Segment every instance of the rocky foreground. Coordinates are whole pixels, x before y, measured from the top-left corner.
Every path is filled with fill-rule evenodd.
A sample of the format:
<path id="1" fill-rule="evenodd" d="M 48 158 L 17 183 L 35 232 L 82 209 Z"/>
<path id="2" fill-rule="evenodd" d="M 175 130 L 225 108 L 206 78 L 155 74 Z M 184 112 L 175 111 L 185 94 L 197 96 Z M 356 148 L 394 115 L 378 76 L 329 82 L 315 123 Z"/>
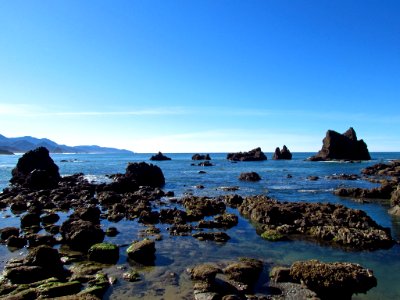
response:
<path id="1" fill-rule="evenodd" d="M 174 192 L 165 192 L 161 189 L 166 181 L 161 170 L 156 166 L 145 163 L 129 163 L 124 174 L 114 174 L 110 184 L 92 184 L 83 179 L 83 174 L 61 177 L 46 148 L 39 148 L 22 156 L 12 173 L 11 186 L 0 193 L 0 208 L 10 207 L 13 213 L 20 216 L 20 227 L 8 227 L 1 229 L 1 241 L 9 247 L 16 248 L 28 247 L 30 253 L 25 257 L 7 262 L 0 288 L 0 297 L 15 299 L 49 298 L 72 295 L 76 299 L 99 299 L 115 281 L 104 272 L 104 268 L 117 262 L 122 251 L 126 252 L 128 259 L 143 265 L 154 265 L 159 232 L 155 224 L 169 224 L 169 234 L 176 236 L 191 236 L 199 240 L 208 240 L 218 243 L 227 243 L 231 237 L 224 231 L 238 225 L 238 215 L 226 211 L 227 205 L 233 208 L 256 225 L 261 237 L 270 241 L 286 239 L 310 239 L 327 245 L 350 248 L 356 251 L 390 248 L 394 243 L 389 229 L 381 227 L 362 211 L 350 209 L 340 205 L 282 202 L 263 196 L 242 197 L 238 195 L 223 196 L 214 198 L 189 196 L 180 199 L 172 198 Z M 364 292 L 376 285 L 376 280 L 371 271 L 347 263 L 318 267 L 318 276 L 310 275 L 310 262 L 291 269 L 286 279 L 288 285 L 271 285 L 271 292 L 264 296 L 252 295 L 260 275 L 267 268 L 262 261 L 247 258 L 238 261 L 226 262 L 224 266 L 201 265 L 188 270 L 194 282 L 194 294 L 196 299 L 265 299 L 271 298 L 284 299 L 286 286 L 304 281 L 309 290 L 305 294 L 326 298 L 330 293 L 329 288 L 341 287 L 338 269 L 351 274 L 345 278 L 346 288 L 343 294 L 347 297 L 353 293 Z M 120 245 L 104 243 L 105 234 L 112 236 L 119 233 L 112 227 L 103 230 L 100 223 L 105 219 L 115 222 L 122 220 L 136 220 L 147 227 L 147 238 L 131 242 L 124 251 Z M 124 272 L 118 280 L 135 281 L 141 278 L 133 268 Z M 61 225 L 55 225 L 60 219 L 59 212 L 67 210 L 74 211 Z M 175 208 L 166 208 L 163 204 L 164 200 L 175 204 Z M 37 234 L 42 229 L 46 229 L 47 234 Z M 54 248 L 57 243 L 61 245 L 60 250 Z M 326 282 L 333 282 L 328 289 Z"/>

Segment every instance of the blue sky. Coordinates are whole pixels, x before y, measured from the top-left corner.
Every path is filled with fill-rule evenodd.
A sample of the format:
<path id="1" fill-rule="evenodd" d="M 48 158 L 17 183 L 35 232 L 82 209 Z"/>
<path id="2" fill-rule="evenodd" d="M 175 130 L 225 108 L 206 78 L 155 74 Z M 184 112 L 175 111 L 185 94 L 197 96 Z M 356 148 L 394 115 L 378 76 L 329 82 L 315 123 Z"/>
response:
<path id="1" fill-rule="evenodd" d="M 259 146 L 267 153 L 284 144 L 292 151 L 318 151 L 328 128 L 343 133 L 352 125 L 360 138 L 364 138 L 371 151 L 400 151 L 400 17 L 400 1 L 340 0 L 335 1 L 313 0 L 295 1 L 276 0 L 226 1 L 155 0 L 129 1 L 72 0 L 10 1 L 0 0 L 0 133 L 9 137 L 28 135 L 48 138 L 67 145 L 93 144 L 130 149 L 139 152 L 217 152 L 246 151 Z"/>

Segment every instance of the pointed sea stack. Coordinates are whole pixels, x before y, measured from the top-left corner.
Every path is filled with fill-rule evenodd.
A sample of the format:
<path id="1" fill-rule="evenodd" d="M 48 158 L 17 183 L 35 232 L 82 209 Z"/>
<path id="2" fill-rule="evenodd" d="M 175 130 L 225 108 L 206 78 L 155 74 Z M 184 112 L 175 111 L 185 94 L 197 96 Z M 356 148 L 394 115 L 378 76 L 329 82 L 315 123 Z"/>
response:
<path id="1" fill-rule="evenodd" d="M 326 136 L 323 140 L 323 145 L 321 150 L 315 155 L 306 160 L 313 161 L 318 161 L 341 160 L 349 161 L 354 160 L 369 160 L 371 159 L 366 143 L 362 139 L 357 141 L 357 136 L 355 130 L 351 127 L 343 134 L 339 134 L 338 132 L 331 130 L 327 130 Z"/>
<path id="2" fill-rule="evenodd" d="M 285 144 L 282 149 L 282 151 L 278 146 L 275 150 L 275 154 L 274 152 L 273 159 L 275 160 L 279 160 L 283 159 L 284 160 L 288 160 L 292 159 L 292 155 L 288 148 L 287 148 Z"/>

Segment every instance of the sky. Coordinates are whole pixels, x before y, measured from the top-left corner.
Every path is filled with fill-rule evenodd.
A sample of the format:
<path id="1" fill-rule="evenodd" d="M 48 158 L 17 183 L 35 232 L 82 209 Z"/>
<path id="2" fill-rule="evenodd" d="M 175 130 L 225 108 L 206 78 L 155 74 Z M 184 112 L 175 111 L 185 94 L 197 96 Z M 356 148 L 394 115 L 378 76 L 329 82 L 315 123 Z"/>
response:
<path id="1" fill-rule="evenodd" d="M 370 151 L 400 151 L 400 1 L 394 0 L 248 0 L 116 0 L 62 0 L 14 1 L 0 0 L 0 134 L 10 137 L 29 136 L 51 139 L 58 143 L 69 145 L 96 145 L 128 149 L 137 152 L 222 152 L 247 151 L 260 146 L 264 152 L 273 152 L 276 147 L 286 145 L 293 152 L 317 152 L 328 129 L 343 133 L 351 126 L 367 144 Z"/>

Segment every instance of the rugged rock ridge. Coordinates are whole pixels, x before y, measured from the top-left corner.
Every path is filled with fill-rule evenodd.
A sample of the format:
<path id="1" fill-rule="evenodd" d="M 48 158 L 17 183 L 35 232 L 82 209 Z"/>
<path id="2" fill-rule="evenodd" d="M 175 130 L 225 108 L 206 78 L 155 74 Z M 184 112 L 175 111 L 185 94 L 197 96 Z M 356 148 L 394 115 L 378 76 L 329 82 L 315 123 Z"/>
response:
<path id="1" fill-rule="evenodd" d="M 362 139 L 357 141 L 357 136 L 355 131 L 351 126 L 343 135 L 337 132 L 332 130 L 328 130 L 325 137 L 323 141 L 322 149 L 314 156 L 311 157 L 307 160 L 314 161 L 339 160 L 369 160 L 371 159 L 366 143 Z"/>
<path id="2" fill-rule="evenodd" d="M 161 161 L 170 160 L 172 159 L 166 156 L 161 152 L 159 152 L 155 155 L 151 156 L 150 160 L 155 161 Z"/>
<path id="3" fill-rule="evenodd" d="M 227 159 L 233 161 L 260 161 L 267 160 L 267 156 L 263 153 L 260 147 L 259 147 L 247 152 L 245 152 L 231 153 L 227 154 Z"/>

